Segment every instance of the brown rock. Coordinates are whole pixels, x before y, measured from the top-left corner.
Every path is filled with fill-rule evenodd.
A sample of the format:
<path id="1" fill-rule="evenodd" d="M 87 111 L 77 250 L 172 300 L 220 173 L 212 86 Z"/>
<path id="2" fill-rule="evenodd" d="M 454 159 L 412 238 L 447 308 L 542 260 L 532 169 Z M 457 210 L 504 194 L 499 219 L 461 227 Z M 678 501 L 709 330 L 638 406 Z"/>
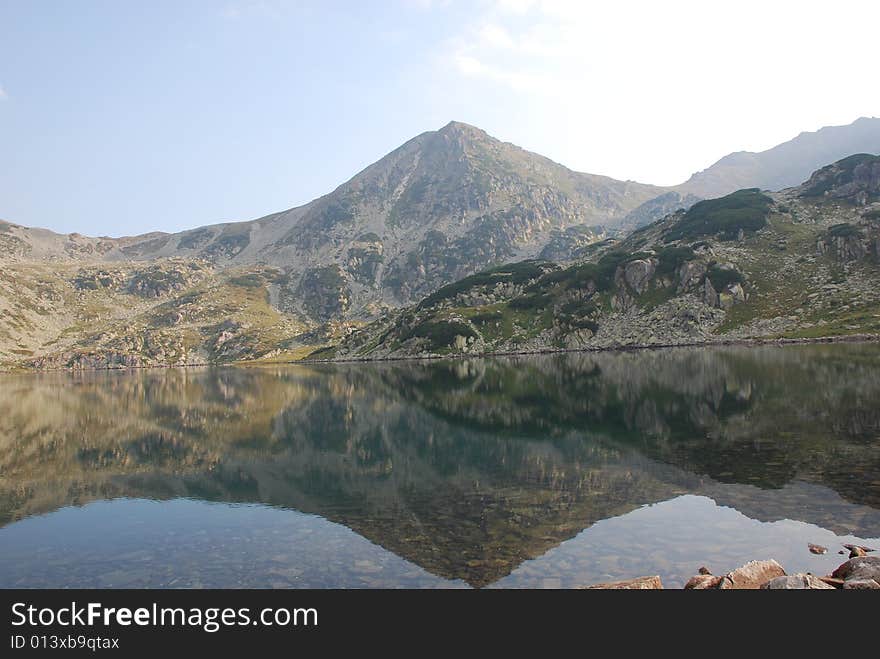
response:
<path id="1" fill-rule="evenodd" d="M 752 561 L 729 573 L 725 578 L 729 585 L 721 584 L 721 589 L 758 589 L 763 584 L 773 578 L 786 575 L 785 571 L 777 561 L 771 559 L 763 561 Z"/>
<path id="2" fill-rule="evenodd" d="M 845 582 L 841 579 L 837 579 L 832 577 L 819 577 L 823 582 L 836 588 L 841 588 Z"/>
<path id="3" fill-rule="evenodd" d="M 846 544 L 842 545 L 850 552 L 849 558 L 853 558 L 861 556 L 864 556 L 868 553 L 876 551 L 871 548 L 865 546 L 861 546 L 852 544 Z"/>
<path id="4" fill-rule="evenodd" d="M 698 573 L 701 575 L 711 575 L 711 571 L 706 567 L 702 566 L 698 569 Z"/>
<path id="5" fill-rule="evenodd" d="M 693 577 L 685 584 L 684 589 L 718 589 L 721 583 L 726 578 L 721 576 L 714 576 L 706 574 L 700 574 Z"/>
<path id="6" fill-rule="evenodd" d="M 821 555 L 827 553 L 827 549 L 826 547 L 810 543 L 808 543 L 808 547 L 810 552 L 814 554 Z"/>
<path id="7" fill-rule="evenodd" d="M 664 589 L 659 576 L 644 576 L 632 579 L 620 581 L 597 584 L 585 587 L 584 589 Z"/>

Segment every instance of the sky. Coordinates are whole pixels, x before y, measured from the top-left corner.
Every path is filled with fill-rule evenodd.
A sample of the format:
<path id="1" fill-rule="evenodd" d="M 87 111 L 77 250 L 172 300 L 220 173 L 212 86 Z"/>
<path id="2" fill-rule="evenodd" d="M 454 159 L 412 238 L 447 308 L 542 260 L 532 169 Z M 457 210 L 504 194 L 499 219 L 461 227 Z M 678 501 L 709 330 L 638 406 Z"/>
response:
<path id="1" fill-rule="evenodd" d="M 0 0 L 0 218 L 16 223 L 90 235 L 133 235 L 156 230 L 175 231 L 218 222 L 250 219 L 302 204 L 330 191 L 413 136 L 457 119 L 477 126 L 497 137 L 549 157 L 575 170 L 663 185 L 678 184 L 731 151 L 767 149 L 802 132 L 880 114 L 876 48 L 880 6 L 876 0 L 692 2 L 684 1 L 445 0 L 293 1 L 270 0 Z"/>

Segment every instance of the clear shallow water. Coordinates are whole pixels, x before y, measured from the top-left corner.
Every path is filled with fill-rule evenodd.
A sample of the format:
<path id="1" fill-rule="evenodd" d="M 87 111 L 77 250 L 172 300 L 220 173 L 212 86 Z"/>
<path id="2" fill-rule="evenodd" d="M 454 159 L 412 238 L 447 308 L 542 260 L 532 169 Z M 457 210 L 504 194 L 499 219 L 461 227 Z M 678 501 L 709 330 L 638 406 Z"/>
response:
<path id="1" fill-rule="evenodd" d="M 829 572 L 844 558 L 836 553 L 844 541 L 880 546 L 880 345 L 830 345 L 750 349 L 675 350 L 618 354 L 576 354 L 474 361 L 7 376 L 0 377 L 0 587 L 566 587 L 656 573 L 669 585 L 680 585 L 703 564 L 719 574 L 749 560 L 774 557 L 791 571 Z M 808 553 L 808 541 L 830 547 L 825 557 Z"/>

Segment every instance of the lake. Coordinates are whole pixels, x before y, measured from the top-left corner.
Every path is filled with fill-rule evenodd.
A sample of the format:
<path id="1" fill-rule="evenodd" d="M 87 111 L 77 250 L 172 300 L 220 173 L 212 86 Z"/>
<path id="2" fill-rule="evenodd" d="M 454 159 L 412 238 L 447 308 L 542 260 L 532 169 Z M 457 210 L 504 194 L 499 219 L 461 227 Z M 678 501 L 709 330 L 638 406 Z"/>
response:
<path id="1" fill-rule="evenodd" d="M 679 587 L 704 564 L 719 575 L 750 560 L 775 558 L 790 572 L 828 573 L 847 557 L 837 554 L 844 542 L 880 546 L 880 346 L 871 343 L 780 347 L 677 349 L 615 353 L 582 353 L 469 360 L 0 375 L 0 587 L 434 588 L 439 587 L 565 588 L 658 573 L 667 587 Z M 826 555 L 811 554 L 807 542 L 829 547 Z"/>

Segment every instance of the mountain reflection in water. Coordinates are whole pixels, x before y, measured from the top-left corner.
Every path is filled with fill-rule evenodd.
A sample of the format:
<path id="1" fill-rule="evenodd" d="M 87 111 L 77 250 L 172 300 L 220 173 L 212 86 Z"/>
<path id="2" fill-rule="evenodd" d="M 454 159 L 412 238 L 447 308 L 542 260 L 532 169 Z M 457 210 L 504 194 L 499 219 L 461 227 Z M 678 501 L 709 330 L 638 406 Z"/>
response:
<path id="1" fill-rule="evenodd" d="M 587 581 L 659 573 L 674 586 L 714 557 L 716 573 L 732 562 L 775 556 L 821 569 L 837 562 L 835 536 L 870 540 L 880 536 L 880 345 L 818 345 L 814 346 L 662 350 L 616 354 L 571 354 L 457 361 L 1 376 L 0 398 L 0 585 L 197 586 L 568 586 Z M 829 556 L 816 558 L 805 551 L 807 541 L 829 544 Z"/>

